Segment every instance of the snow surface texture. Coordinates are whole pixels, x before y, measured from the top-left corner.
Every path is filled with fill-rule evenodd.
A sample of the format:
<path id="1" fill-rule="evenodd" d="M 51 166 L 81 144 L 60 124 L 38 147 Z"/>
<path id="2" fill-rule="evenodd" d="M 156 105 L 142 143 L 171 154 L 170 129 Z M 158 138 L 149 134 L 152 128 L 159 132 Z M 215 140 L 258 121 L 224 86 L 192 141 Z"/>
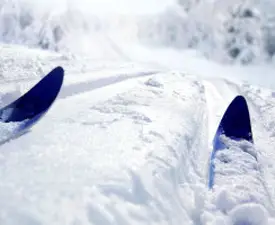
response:
<path id="1" fill-rule="evenodd" d="M 223 66 L 207 61 L 196 51 L 181 52 L 175 48 L 186 47 L 176 42 L 181 40 L 175 37 L 175 43 L 161 41 L 170 32 L 161 29 L 160 42 L 154 41 L 159 47 L 151 47 L 150 38 L 156 38 L 147 34 L 153 25 L 147 21 L 170 21 L 174 24 L 173 16 L 163 17 L 167 12 L 182 14 L 182 10 L 175 1 L 109 1 L 54 1 L 1 1 L 1 40 L 7 44 L 0 45 L 0 105 L 4 106 L 20 96 L 56 65 L 64 66 L 66 73 L 64 85 L 57 101 L 43 119 L 28 133 L 12 141 L 0 146 L 0 224 L 14 225 L 21 224 L 35 225 L 42 224 L 85 224 L 106 225 L 141 224 L 234 225 L 275 225 L 274 201 L 275 197 L 274 134 L 275 95 L 274 68 L 270 66 L 250 66 L 246 68 Z M 231 143 L 230 154 L 226 150 L 218 157 L 238 162 L 221 166 L 223 162 L 217 162 L 219 173 L 214 191 L 207 190 L 208 159 L 212 150 L 211 143 L 219 122 L 227 106 L 236 95 L 244 95 L 248 102 L 251 118 L 255 147 L 245 143 Z M 201 12 L 193 1 L 181 1 L 185 10 L 197 9 L 190 14 L 190 21 Z M 28 49 L 26 45 L 55 51 L 43 51 L 39 49 Z M 211 50 L 217 50 L 223 56 L 219 48 L 209 45 Z M 256 156 L 257 160 L 246 153 L 244 149 Z M 140 46 L 139 41 L 146 42 L 146 46 Z M 260 50 L 258 56 L 264 58 L 264 54 Z"/>
<path id="2" fill-rule="evenodd" d="M 20 123 L 10 122 L 12 123 L 0 123 L 0 144 L 2 144 L 10 138 L 8 137 L 11 137 L 15 130 L 19 127 Z"/>
<path id="3" fill-rule="evenodd" d="M 230 215 L 230 220 L 235 221 L 240 224 L 267 224 L 267 220 L 266 217 L 267 213 L 265 209 L 269 209 L 271 213 L 273 210 L 272 202 L 270 202 L 270 197 L 263 182 L 257 159 L 257 152 L 254 145 L 247 141 L 243 141 L 239 142 L 228 139 L 227 137 L 222 136 L 220 137 L 227 147 L 218 151 L 214 162 L 215 168 L 215 191 L 219 192 L 219 194 L 215 196 L 213 200 L 221 211 Z M 248 213 L 251 209 L 251 214 L 256 214 L 251 217 Z"/>
<path id="4" fill-rule="evenodd" d="M 133 63 L 117 64 L 106 61 L 104 66 L 94 64 L 94 69 L 85 67 L 85 63 L 62 58 L 58 54 L 44 55 L 38 51 L 25 50 L 26 57 L 37 55 L 37 60 L 51 63 L 52 57 L 68 66 L 68 73 L 65 78 L 64 86 L 58 100 L 42 121 L 35 126 L 31 132 L 0 147 L 1 160 L 0 167 L 0 192 L 1 224 L 165 224 L 216 224 L 236 225 L 241 224 L 258 225 L 275 224 L 273 202 L 275 191 L 274 186 L 275 180 L 273 162 L 275 157 L 273 147 L 273 119 L 272 114 L 275 104 L 273 91 L 245 84 L 229 81 L 222 78 L 200 78 L 177 72 L 160 72 L 149 69 L 148 64 L 142 65 Z M 233 98 L 240 93 L 248 99 L 256 147 L 243 143 L 239 146 L 233 143 L 232 151 L 233 155 L 227 154 L 228 157 L 238 158 L 238 164 L 218 169 L 223 174 L 213 192 L 207 189 L 208 160 L 212 150 L 210 145 L 219 121 L 224 111 Z M 8 95 L 2 98 L 2 105 L 6 104 L 19 95 L 39 79 L 36 74 L 27 78 L 27 74 L 15 74 L 9 77 L 7 72 L 2 82 Z M 249 149 L 257 155 L 257 161 L 252 157 L 239 157 L 238 147 Z M 247 174 L 232 176 L 240 166 Z M 76 73 L 77 68 L 87 69 L 86 73 Z M 239 185 L 232 186 L 232 179 Z M 21 80 L 21 84 L 10 82 Z M 13 47 L 6 47 L 11 53 Z"/>

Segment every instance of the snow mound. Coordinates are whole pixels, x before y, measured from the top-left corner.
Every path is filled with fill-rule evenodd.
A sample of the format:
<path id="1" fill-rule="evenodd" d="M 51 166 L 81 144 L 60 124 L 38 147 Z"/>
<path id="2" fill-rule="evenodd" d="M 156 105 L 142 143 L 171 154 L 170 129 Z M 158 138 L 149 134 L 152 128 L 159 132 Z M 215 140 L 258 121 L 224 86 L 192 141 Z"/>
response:
<path id="1" fill-rule="evenodd" d="M 229 206 L 233 207 L 241 204 L 248 203 L 254 203 L 263 204 L 267 208 L 271 210 L 272 206 L 269 201 L 269 196 L 262 181 L 263 177 L 262 178 L 261 173 L 257 159 L 257 150 L 253 144 L 247 141 L 237 141 L 231 140 L 225 137 L 221 137 L 228 148 L 220 150 L 216 153 L 216 157 L 214 161 L 215 169 L 215 184 L 214 189 L 216 190 L 223 189 L 224 191 L 217 195 L 217 202 L 222 208 L 224 212 L 229 212 L 224 209 L 231 209 Z M 225 200 L 230 204 L 226 206 L 225 206 L 223 201 Z M 230 193 L 230 196 L 227 194 Z"/>
<path id="2" fill-rule="evenodd" d="M 235 207 L 232 211 L 229 212 L 229 216 L 230 224 L 235 225 L 268 225 L 268 214 L 263 206 L 256 204 L 250 203 L 252 204 L 246 204 Z"/>

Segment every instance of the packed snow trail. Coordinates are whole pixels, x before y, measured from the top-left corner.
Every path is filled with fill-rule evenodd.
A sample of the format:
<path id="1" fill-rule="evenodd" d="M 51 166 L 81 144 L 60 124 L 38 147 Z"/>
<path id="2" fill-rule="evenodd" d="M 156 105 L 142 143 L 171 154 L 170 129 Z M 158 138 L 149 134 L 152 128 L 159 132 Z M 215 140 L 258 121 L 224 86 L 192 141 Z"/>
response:
<path id="1" fill-rule="evenodd" d="M 205 179 L 200 169 L 190 165 L 195 164 L 193 154 L 199 143 L 194 137 L 201 136 L 202 130 L 201 124 L 195 121 L 202 121 L 204 113 L 203 87 L 196 81 L 178 74 L 160 74 L 150 78 L 140 78 L 136 81 L 129 81 L 93 91 L 95 93 L 84 93 L 68 99 L 60 100 L 49 114 L 33 131 L 18 139 L 1 147 L 3 159 L 0 175 L 3 180 L 1 190 L 3 203 L 1 208 L 5 213 L 1 220 L 11 223 L 17 223 L 19 219 L 25 218 L 27 224 L 29 219 L 46 223 L 69 224 L 77 219 L 84 224 L 90 222 L 95 224 L 100 222 L 121 224 L 122 220 L 127 223 L 142 222 L 144 217 L 152 223 L 157 220 L 162 223 L 167 220 L 176 223 L 189 218 L 186 212 L 180 218 L 175 216 L 181 211 L 182 203 L 178 197 L 171 197 L 168 193 L 185 180 L 195 183 L 196 179 Z M 200 160 L 206 159 L 207 152 L 202 147 Z M 74 210 L 69 215 L 58 214 L 62 211 Z M 106 211 L 96 207 L 100 205 L 110 208 Z M 110 100 L 99 99 L 94 96 L 104 96 Z M 48 216 L 50 212 L 57 213 L 55 217 Z M 123 93 L 111 97 L 118 90 Z M 190 148 L 182 152 L 181 148 L 186 146 Z M 43 194 L 47 199 L 40 199 Z M 26 210 L 19 206 L 19 201 Z M 207 165 L 203 160 L 201 165 Z M 192 111 L 185 110 L 192 107 Z M 22 151 L 17 152 L 19 146 Z"/>
<path id="2" fill-rule="evenodd" d="M 187 224 L 204 225 L 219 223 L 236 224 L 244 219 L 239 214 L 246 216 L 252 212 L 262 221 L 252 218 L 251 224 L 264 225 L 274 223 L 273 207 L 275 175 L 273 164 L 274 158 L 273 112 L 275 104 L 273 91 L 241 83 L 237 83 L 220 78 L 208 78 L 192 76 L 177 72 L 156 72 L 161 70 L 148 64 L 97 62 L 84 61 L 65 58 L 57 54 L 44 54 L 28 66 L 23 63 L 12 69 L 11 75 L 5 70 L 1 86 L 1 105 L 7 104 L 26 90 L 38 80 L 41 73 L 33 73 L 39 64 L 39 71 L 46 70 L 54 62 L 58 62 L 67 68 L 63 88 L 57 102 L 41 122 L 32 131 L 17 139 L 0 147 L 1 160 L 0 167 L 0 206 L 2 213 L 0 217 L 1 224 L 17 224 L 23 221 L 27 224 L 73 224 L 181 224 L 184 220 Z M 260 204 L 261 200 L 252 205 L 233 203 L 229 198 L 234 192 L 222 189 L 212 192 L 207 189 L 208 162 L 211 151 L 211 143 L 219 122 L 227 106 L 236 95 L 244 95 L 248 101 L 251 117 L 260 174 L 265 200 Z M 246 183 L 255 199 L 261 199 L 258 194 L 252 192 L 256 187 L 252 181 Z M 37 52 L 28 49 L 25 54 L 32 59 Z M 242 199 L 241 195 L 235 195 L 235 199 Z M 49 64 L 41 65 L 40 60 Z M 241 186 L 236 190 L 241 190 L 245 186 Z M 228 213 L 224 215 L 225 208 Z"/>
<path id="3" fill-rule="evenodd" d="M 137 77 L 97 88 L 86 89 L 81 93 L 81 79 L 79 87 L 76 82 L 77 95 L 70 95 L 70 98 L 60 98 L 45 118 L 29 133 L 0 147 L 1 154 L 0 175 L 1 223 L 6 224 L 17 224 L 23 221 L 27 224 L 47 223 L 58 224 L 69 224 L 73 223 L 86 224 L 180 224 L 184 221 L 188 224 L 206 224 L 221 221 L 227 224 L 234 220 L 236 225 L 242 218 L 237 215 L 243 211 L 245 216 L 251 211 L 264 221 L 256 224 L 272 224 L 272 210 L 252 205 L 247 206 L 227 204 L 223 192 L 209 192 L 207 188 L 207 179 L 208 161 L 211 150 L 209 145 L 224 110 L 235 95 L 241 94 L 242 86 L 222 79 L 203 79 L 174 72 L 169 72 Z M 275 180 L 274 171 L 263 162 L 273 162 L 270 150 L 261 147 L 259 165 L 267 187 L 271 187 Z M 247 87 L 246 96 L 250 95 L 249 104 L 257 108 L 257 91 Z M 263 115 L 258 111 L 252 110 L 251 115 L 254 124 L 259 127 L 262 122 L 256 118 Z M 228 215 L 222 213 L 225 207 L 231 207 Z M 273 191 L 267 188 L 271 197 L 275 195 Z M 266 161 L 265 154 L 271 157 Z M 269 131 L 263 127 L 264 132 Z"/>
<path id="4" fill-rule="evenodd" d="M 186 15 L 173 0 L 155 1 L 96 0 L 44 1 L 16 0 L 1 2 L 0 19 L 0 38 L 2 42 L 19 45 L 1 45 L 0 66 L 0 107 L 8 104 L 27 90 L 52 68 L 60 64 L 66 71 L 64 86 L 57 102 L 41 122 L 32 131 L 17 139 L 0 146 L 0 223 L 9 225 L 26 224 L 30 225 L 45 224 L 143 225 L 148 224 L 166 225 L 170 224 L 203 225 L 243 225 L 244 220 L 251 225 L 275 225 L 274 215 L 275 183 L 274 122 L 275 100 L 273 91 L 253 84 L 275 87 L 273 66 L 249 66 L 243 68 L 218 65 L 205 59 L 196 51 L 183 52 L 165 47 L 185 42 L 181 30 L 195 38 L 193 31 L 201 28 L 192 25 L 195 18 L 191 17 L 191 32 L 185 32 L 181 23 Z M 257 172 L 249 173 L 250 179 L 237 181 L 239 185 L 227 190 L 221 186 L 231 183 L 225 173 L 225 181 L 217 190 L 209 191 L 207 186 L 209 157 L 212 150 L 211 143 L 219 122 L 227 106 L 236 95 L 243 95 L 248 101 L 255 143 L 253 150 L 257 155 Z M 228 155 L 240 159 L 238 165 L 247 168 L 254 163 L 250 158 Z M 164 46 L 140 46 L 140 41 L 163 42 Z M 243 204 L 243 196 L 249 196 L 256 202 Z M 32 46 L 57 51 L 59 53 L 26 48 Z M 217 43 L 212 43 L 206 47 L 212 52 Z M 228 172 L 237 168 L 223 168 Z"/>

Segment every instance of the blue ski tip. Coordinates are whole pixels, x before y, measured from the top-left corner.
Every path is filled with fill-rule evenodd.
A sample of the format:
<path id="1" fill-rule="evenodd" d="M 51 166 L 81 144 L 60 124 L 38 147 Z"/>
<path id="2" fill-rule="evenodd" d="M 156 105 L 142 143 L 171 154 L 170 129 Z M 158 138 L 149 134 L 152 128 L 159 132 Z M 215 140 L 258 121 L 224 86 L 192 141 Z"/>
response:
<path id="1" fill-rule="evenodd" d="M 211 190 L 213 188 L 215 175 L 215 168 L 214 161 L 216 154 L 216 152 L 226 147 L 220 139 L 220 135 L 224 135 L 234 140 L 246 140 L 253 143 L 253 139 L 251 127 L 250 117 L 248 107 L 245 98 L 242 96 L 236 96 L 228 107 L 219 125 L 213 140 L 213 148 L 209 164 L 209 177 L 208 186 Z"/>
<path id="2" fill-rule="evenodd" d="M 64 71 L 62 67 L 56 67 L 47 75 L 43 78 L 32 88 L 26 93 L 15 101 L 1 109 L 0 110 L 0 121 L 5 123 L 10 122 L 20 122 L 29 119 L 37 118 L 34 120 L 38 120 L 39 115 L 44 114 L 50 107 L 56 98 L 61 88 L 63 81 L 64 75 Z"/>
<path id="3" fill-rule="evenodd" d="M 222 134 L 233 139 L 243 139 L 248 141 L 253 142 L 249 112 L 247 104 L 245 98 L 242 96 L 237 96 L 231 103 L 225 113 L 222 119 L 218 128 L 219 132 L 219 135 Z"/>

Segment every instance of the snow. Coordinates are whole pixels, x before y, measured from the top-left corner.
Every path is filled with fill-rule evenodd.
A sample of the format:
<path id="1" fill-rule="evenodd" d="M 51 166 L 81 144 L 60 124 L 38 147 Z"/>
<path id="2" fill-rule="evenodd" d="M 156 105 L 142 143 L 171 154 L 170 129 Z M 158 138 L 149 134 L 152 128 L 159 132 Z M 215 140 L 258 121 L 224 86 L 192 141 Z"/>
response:
<path id="1" fill-rule="evenodd" d="M 274 68 L 273 64 L 263 64 L 261 60 L 255 65 L 239 66 L 225 65 L 205 59 L 203 48 L 185 50 L 171 47 L 169 42 L 162 46 L 144 44 L 139 32 L 145 23 L 150 28 L 150 20 L 170 22 L 177 18 L 195 18 L 205 5 L 189 1 L 189 7 L 195 7 L 190 15 L 171 0 L 151 1 L 96 1 L 59 1 L 57 5 L 50 1 L 15 0 L 11 1 L 1 1 L 0 18 L 1 27 L 0 32 L 1 43 L 0 48 L 0 105 L 4 106 L 24 93 L 55 66 L 63 66 L 65 70 L 64 84 L 57 100 L 44 118 L 27 133 L 0 146 L 0 223 L 9 225 L 18 224 L 68 224 L 81 225 L 136 224 L 237 225 L 273 225 L 275 221 L 274 201 L 275 193 L 274 139 L 275 85 L 273 76 Z M 243 95 L 247 100 L 251 117 L 253 134 L 255 144 L 233 141 L 223 137 L 229 144 L 231 148 L 218 152 L 216 160 L 217 172 L 216 183 L 212 191 L 208 189 L 208 163 L 212 148 L 212 141 L 221 117 L 228 105 L 236 95 Z M 1 140 L 16 124 L 1 124 Z M 28 27 L 22 27 L 22 14 L 30 19 Z M 166 37 L 168 31 L 159 29 L 163 35 L 157 38 Z M 211 7 L 204 12 L 211 17 Z M 209 18 L 206 22 L 210 26 L 214 26 Z M 222 13 L 220 2 L 217 12 Z M 172 17 L 167 21 L 167 13 Z M 60 31 L 62 36 L 56 35 Z"/>
<path id="2" fill-rule="evenodd" d="M 215 161 L 215 178 L 216 180 L 214 190 L 220 190 L 222 189 L 230 194 L 223 193 L 217 197 L 217 206 L 221 205 L 221 209 L 223 212 L 227 212 L 238 205 L 245 203 L 254 203 L 263 204 L 267 209 L 272 207 L 268 206 L 269 202 L 269 198 L 263 185 L 261 181 L 262 179 L 257 160 L 257 151 L 254 146 L 250 143 L 246 141 L 238 142 L 230 140 L 222 137 L 224 142 L 230 148 L 224 149 L 218 152 Z M 225 204 L 228 200 L 229 204 Z M 229 200 L 227 198 L 230 196 Z"/>
<path id="3" fill-rule="evenodd" d="M 17 122 L 13 122 L 9 123 L 0 123 L 0 128 L 1 132 L 0 133 L 1 137 L 0 140 L 0 144 L 2 144 L 9 139 L 9 138 L 15 131 L 16 130 L 18 129 L 21 123 Z"/>
<path id="4" fill-rule="evenodd" d="M 63 205 L 59 196 L 64 195 L 69 197 L 72 205 L 77 204 L 81 196 L 91 196 L 92 202 L 88 204 L 80 201 L 81 206 L 89 214 L 78 219 L 83 223 L 87 220 L 96 220 L 93 215 L 98 209 L 96 205 L 109 206 L 112 220 L 119 224 L 122 216 L 127 223 L 134 222 L 133 218 L 144 220 L 159 221 L 171 220 L 180 222 L 181 218 L 175 218 L 175 212 L 168 207 L 176 203 L 179 212 L 181 207 L 177 198 L 171 199 L 169 193 L 181 178 L 176 176 L 177 172 L 183 169 L 179 160 L 183 156 L 178 145 L 186 145 L 181 143 L 181 136 L 186 136 L 185 142 L 192 142 L 194 132 L 199 132 L 196 127 L 192 128 L 186 117 L 195 122 L 202 112 L 193 99 L 200 99 L 201 86 L 191 79 L 179 74 L 172 76 L 168 74 L 160 74 L 153 76 L 155 83 L 163 83 L 163 87 L 148 86 L 148 78 L 139 78 L 134 81 L 130 80 L 123 84 L 116 84 L 103 90 L 96 90 L 95 96 L 106 96 L 106 93 L 111 92 L 106 100 L 102 99 L 98 102 L 87 93 L 60 100 L 46 118 L 34 128 L 36 138 L 32 137 L 33 132 L 25 135 L 21 138 L 6 144 L 3 158 L 10 156 L 11 161 L 6 161 L 1 171 L 1 177 L 4 184 L 9 184 L 8 191 L 5 185 L 0 185 L 5 196 L 12 196 L 20 184 L 20 193 L 6 204 L 15 205 L 13 210 L 7 212 L 10 218 L 18 219 L 13 213 L 16 208 L 16 202 L 21 201 L 30 210 L 40 214 L 51 204 L 51 209 L 55 212 L 63 209 L 66 211 L 68 206 Z M 51 217 L 43 219 L 39 218 L 45 223 L 63 223 L 64 215 L 55 221 Z M 70 223 L 78 217 L 78 212 L 71 212 L 65 223 Z M 183 109 L 187 107 L 196 107 L 198 112 L 190 114 Z M 16 151 L 18 144 L 24 149 L 31 149 L 26 156 L 25 151 Z M 180 93 L 184 89 L 191 89 L 190 93 Z M 3 203 L 1 209 L 5 210 L 10 207 Z M 48 196 L 46 206 L 44 202 L 43 195 Z M 30 157 L 32 161 L 32 167 L 24 166 L 30 163 Z M 168 130 L 164 124 L 168 123 L 171 125 Z M 20 179 L 17 171 L 20 166 Z M 104 210 L 102 217 L 106 218 Z M 36 204 L 29 204 L 34 200 Z M 166 79 L 165 84 L 161 79 Z M 149 179 L 148 174 L 154 179 Z M 120 92 L 112 96 L 118 90 Z M 177 132 L 177 136 L 171 135 Z M 16 154 L 16 158 L 10 155 Z M 164 194 L 165 198 L 160 197 Z"/>

